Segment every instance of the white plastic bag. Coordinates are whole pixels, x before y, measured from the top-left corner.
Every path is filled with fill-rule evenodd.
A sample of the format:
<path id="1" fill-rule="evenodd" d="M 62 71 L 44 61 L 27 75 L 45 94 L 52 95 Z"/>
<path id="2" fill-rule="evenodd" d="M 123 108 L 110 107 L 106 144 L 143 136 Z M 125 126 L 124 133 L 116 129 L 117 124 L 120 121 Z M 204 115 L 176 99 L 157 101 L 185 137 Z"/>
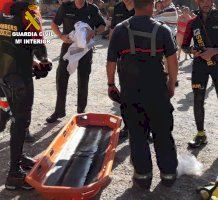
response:
<path id="1" fill-rule="evenodd" d="M 182 155 L 178 155 L 178 168 L 177 166 L 178 177 L 179 177 L 183 175 L 191 175 L 200 176 L 202 174 L 203 168 L 203 164 L 197 160 L 195 156 L 191 154 L 180 154 Z"/>
<path id="2" fill-rule="evenodd" d="M 68 52 L 64 55 L 63 59 L 69 61 L 69 63 L 67 67 L 67 69 L 70 75 L 75 72 L 78 66 L 79 61 L 94 45 L 94 41 L 92 38 L 87 45 L 87 43 L 86 39 L 87 35 L 87 30 L 92 28 L 89 25 L 83 22 L 79 21 L 74 25 L 75 27 L 75 31 L 72 31 L 69 35 L 69 37 L 73 42 L 69 48 L 68 47 Z"/>
<path id="3" fill-rule="evenodd" d="M 77 46 L 80 48 L 86 48 L 87 46 L 87 42 L 86 37 L 87 39 L 88 30 L 92 30 L 90 26 L 87 24 L 83 22 L 80 21 L 78 22 L 74 25 L 76 32 L 75 30 L 75 35 Z"/>

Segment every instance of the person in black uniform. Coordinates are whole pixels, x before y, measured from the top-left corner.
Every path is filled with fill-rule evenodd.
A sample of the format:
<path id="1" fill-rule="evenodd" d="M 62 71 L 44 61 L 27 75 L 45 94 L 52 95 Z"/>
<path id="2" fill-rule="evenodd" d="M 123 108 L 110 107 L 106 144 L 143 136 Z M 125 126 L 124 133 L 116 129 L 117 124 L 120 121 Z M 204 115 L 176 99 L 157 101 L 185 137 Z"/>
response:
<path id="1" fill-rule="evenodd" d="M 214 0 L 196 0 L 197 5 L 199 6 L 199 11 L 195 13 L 197 16 L 188 23 L 186 29 L 183 42 L 182 47 L 185 53 L 189 53 L 194 54 L 194 58 L 192 72 L 192 87 L 194 95 L 194 115 L 197 128 L 197 133 L 193 140 L 192 140 L 187 144 L 192 148 L 200 147 L 207 143 L 207 137 L 204 128 L 204 117 L 205 113 L 204 106 L 205 94 L 209 77 L 210 74 L 216 90 L 217 96 L 218 94 L 218 44 L 217 30 L 218 22 L 218 11 L 213 7 Z M 192 38 L 194 41 L 194 46 L 190 47 L 191 42 Z"/>
<path id="2" fill-rule="evenodd" d="M 141 188 L 146 189 L 150 188 L 152 177 L 152 166 L 151 155 L 149 145 L 147 140 L 149 136 L 147 120 L 152 130 L 158 166 L 160 170 L 162 183 L 170 187 L 176 179 L 178 163 L 176 149 L 173 137 L 171 133 L 173 129 L 173 117 L 172 113 L 173 109 L 169 99 L 174 95 L 175 83 L 177 79 L 178 65 L 176 54 L 177 49 L 170 30 L 167 26 L 162 25 L 151 18 L 153 11 L 153 0 L 134 0 L 135 15 L 122 23 L 115 27 L 109 46 L 107 61 L 108 93 L 115 92 L 119 92 L 115 85 L 115 77 L 116 65 L 118 65 L 118 72 L 121 90 L 120 93 L 124 110 L 124 117 L 129 129 L 129 135 L 131 154 L 131 159 L 134 169 L 133 182 Z M 169 78 L 168 83 L 162 62 L 163 56 L 165 56 L 168 64 L 169 72 Z"/>
<path id="3" fill-rule="evenodd" d="M 102 33 L 105 29 L 105 23 L 98 9 L 95 5 L 87 3 L 85 0 L 76 0 L 72 2 L 63 3 L 60 7 L 54 19 L 51 27 L 54 32 L 63 42 L 60 56 L 59 65 L 57 69 L 56 81 L 57 87 L 57 99 L 56 103 L 55 112 L 48 118 L 45 120 L 49 123 L 55 122 L 59 118 L 65 117 L 65 109 L 67 89 L 68 82 L 69 78 L 69 74 L 67 70 L 68 61 L 64 61 L 63 58 L 72 42 L 67 35 L 74 30 L 74 24 L 79 21 L 89 24 L 92 29 L 96 28 L 96 34 Z M 87 54 L 80 59 L 79 64 L 77 69 L 78 81 L 78 89 L 77 112 L 82 114 L 85 110 L 87 104 L 88 90 L 89 76 L 91 72 L 92 56 L 93 52 L 91 49 Z M 94 37 L 95 31 L 89 31 L 88 38 Z M 63 23 L 63 33 L 60 32 L 59 27 Z"/>
<path id="4" fill-rule="evenodd" d="M 10 111 L 4 111 L 2 108 L 0 111 L 0 132 L 3 132 L 5 129 L 7 123 L 10 119 Z M 29 126 L 27 126 L 26 129 L 26 133 L 25 142 L 31 143 L 35 141 L 35 140 L 34 136 L 30 133 L 29 128 Z M 4 10 L 4 14 L 9 15 L 11 14 L 10 11 L 11 10 L 10 8 L 13 3 L 14 2 L 9 2 L 5 4 L 3 10 Z M 17 8 L 12 10 L 15 10 L 11 12 L 15 12 L 16 15 L 20 15 L 20 12 L 18 12 L 18 5 L 16 6 Z M 2 92 L 0 88 L 0 98 L 5 98 L 3 91 Z M 30 126 L 31 118 L 31 114 L 28 116 L 30 117 L 28 121 Z M 30 1 L 26 1 L 26 2 L 31 3 Z M 16 2 L 16 0 L 13 1 Z M 23 0 L 21 0 L 22 3 Z M 34 2 L 33 0 L 32 2 Z"/>
<path id="5" fill-rule="evenodd" d="M 10 144 L 10 167 L 7 179 L 5 185 L 6 189 L 13 190 L 20 188 L 27 189 L 33 188 L 26 183 L 25 182 L 26 170 L 31 169 L 36 161 L 22 153 L 26 131 L 30 125 L 31 113 L 33 101 L 33 82 L 32 78 L 33 74 L 33 56 L 35 55 L 39 61 L 39 63 L 34 62 L 38 69 L 34 73 L 41 67 L 41 71 L 46 71 L 44 67 L 51 64 L 47 58 L 47 53 L 45 45 L 43 44 L 34 45 L 16 44 L 15 39 L 22 39 L 18 37 L 13 37 L 13 32 L 24 32 L 28 27 L 28 22 L 24 14 L 28 11 L 30 14 L 35 16 L 35 20 L 39 23 L 38 18 L 37 7 L 24 1 L 20 1 L 14 3 L 11 7 L 11 13 L 14 17 L 0 16 L 0 60 L 1 65 L 0 76 L 0 86 L 6 97 L 9 104 L 12 115 L 12 122 L 10 131 L 11 135 Z M 28 32 L 36 32 L 35 28 L 29 26 Z M 31 37 L 24 39 L 33 39 Z"/>
<path id="6" fill-rule="evenodd" d="M 133 3 L 133 1 L 131 0 L 123 0 L 115 5 L 113 14 L 111 24 L 110 34 L 110 38 L 111 38 L 113 31 L 116 25 L 120 23 L 129 18 L 135 14 Z M 128 136 L 128 128 L 126 124 L 125 119 L 124 122 L 124 126 L 120 133 L 120 138 L 127 138 Z M 123 118 L 124 120 L 123 114 L 123 105 L 121 104 L 120 106 L 121 114 Z M 112 99 L 113 101 L 113 98 Z"/>
<path id="7" fill-rule="evenodd" d="M 124 0 L 118 3 L 114 6 L 114 9 L 112 17 L 111 26 L 111 30 L 110 35 L 112 35 L 113 30 L 117 24 L 118 24 L 129 18 L 135 14 L 134 8 L 133 5 L 133 1 L 131 0 Z"/>

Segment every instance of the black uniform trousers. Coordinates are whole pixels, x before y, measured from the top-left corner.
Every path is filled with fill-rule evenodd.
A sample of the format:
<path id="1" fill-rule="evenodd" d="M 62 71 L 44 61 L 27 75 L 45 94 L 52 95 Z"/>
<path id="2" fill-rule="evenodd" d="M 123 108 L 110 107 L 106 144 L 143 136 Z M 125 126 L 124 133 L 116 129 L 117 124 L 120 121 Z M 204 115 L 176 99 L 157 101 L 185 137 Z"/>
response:
<path id="1" fill-rule="evenodd" d="M 158 63 L 155 65 L 155 60 L 148 62 L 140 60 L 137 63 L 133 56 L 133 59 L 128 59 L 118 63 L 119 67 L 119 76 L 121 87 L 121 99 L 125 121 L 129 129 L 129 137 L 131 153 L 131 160 L 136 173 L 144 175 L 142 174 L 152 173 L 152 162 L 150 149 L 148 141 L 150 127 L 151 128 L 154 140 L 154 145 L 158 166 L 161 172 L 167 174 L 175 174 L 176 172 L 178 163 L 176 149 L 172 134 L 173 126 L 173 107 L 170 102 L 169 96 L 166 84 L 166 77 L 164 73 L 161 69 L 162 65 Z M 151 68 L 149 63 L 151 63 Z"/>
<path id="2" fill-rule="evenodd" d="M 217 94 L 218 96 L 218 64 L 217 64 L 213 66 L 208 66 L 205 61 L 199 59 L 195 59 L 193 63 L 192 80 L 192 85 L 194 96 L 194 115 L 197 128 L 198 131 L 204 131 L 204 123 L 205 111 L 204 107 L 205 95 L 207 87 L 209 76 L 211 76 Z"/>
<path id="3" fill-rule="evenodd" d="M 12 89 L 7 86 L 2 86 L 1 84 L 1 87 L 8 101 L 12 115 L 12 122 L 10 130 L 11 137 L 10 142 L 10 172 L 16 171 L 18 169 L 20 160 L 22 154 L 24 141 L 25 140 L 26 132 L 30 125 L 31 119 L 31 114 L 34 96 L 34 92 L 33 81 L 31 77 L 30 79 L 26 80 L 22 80 L 24 85 L 24 86 L 21 92 L 21 90 Z"/>
<path id="4" fill-rule="evenodd" d="M 55 113 L 60 114 L 65 114 L 66 97 L 67 93 L 67 89 L 69 77 L 70 76 L 68 71 L 67 70 L 68 61 L 63 60 L 63 57 L 66 53 L 70 45 L 68 44 L 63 44 L 61 50 L 59 65 L 57 69 L 56 80 L 57 97 L 56 104 Z M 78 83 L 78 87 L 77 110 L 82 110 L 82 111 L 86 108 L 88 95 L 88 90 L 89 76 L 91 72 L 92 56 L 92 50 L 90 50 L 87 54 L 80 59 L 79 64 L 77 70 Z"/>

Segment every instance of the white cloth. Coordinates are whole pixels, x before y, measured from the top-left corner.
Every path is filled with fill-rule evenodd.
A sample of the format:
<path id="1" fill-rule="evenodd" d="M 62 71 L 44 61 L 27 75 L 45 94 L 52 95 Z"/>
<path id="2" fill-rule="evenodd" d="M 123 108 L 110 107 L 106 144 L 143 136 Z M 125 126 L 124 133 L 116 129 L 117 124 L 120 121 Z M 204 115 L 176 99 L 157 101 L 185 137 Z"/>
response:
<path id="1" fill-rule="evenodd" d="M 154 17 L 155 19 L 164 23 L 168 25 L 170 28 L 173 35 L 174 36 L 176 36 L 177 32 L 178 15 L 175 5 L 172 2 L 170 5 L 161 11 L 155 16 Z"/>
<path id="2" fill-rule="evenodd" d="M 68 60 L 69 62 L 67 69 L 70 75 L 75 72 L 78 66 L 79 61 L 94 45 L 94 41 L 92 38 L 87 45 L 87 43 L 86 39 L 87 35 L 87 30 L 92 30 L 90 26 L 86 23 L 79 21 L 74 25 L 75 29 L 75 31 L 72 31 L 69 35 L 70 38 L 73 42 L 70 47 L 69 47 L 67 52 L 63 57 L 64 60 Z"/>

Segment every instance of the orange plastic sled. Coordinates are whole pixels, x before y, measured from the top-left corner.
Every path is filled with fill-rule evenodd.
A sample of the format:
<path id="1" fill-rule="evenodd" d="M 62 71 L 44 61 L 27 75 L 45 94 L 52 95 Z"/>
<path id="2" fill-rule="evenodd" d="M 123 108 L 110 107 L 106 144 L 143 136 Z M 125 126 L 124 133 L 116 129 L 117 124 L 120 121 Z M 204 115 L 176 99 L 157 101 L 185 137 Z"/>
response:
<path id="1" fill-rule="evenodd" d="M 118 143 L 121 122 L 121 118 L 113 115 L 105 114 L 98 114 L 88 113 L 74 116 L 53 141 L 33 168 L 26 178 L 26 181 L 36 189 L 41 194 L 44 199 L 51 200 L 70 200 L 91 199 L 110 182 L 109 173 L 110 175 L 115 154 L 115 150 Z"/>

